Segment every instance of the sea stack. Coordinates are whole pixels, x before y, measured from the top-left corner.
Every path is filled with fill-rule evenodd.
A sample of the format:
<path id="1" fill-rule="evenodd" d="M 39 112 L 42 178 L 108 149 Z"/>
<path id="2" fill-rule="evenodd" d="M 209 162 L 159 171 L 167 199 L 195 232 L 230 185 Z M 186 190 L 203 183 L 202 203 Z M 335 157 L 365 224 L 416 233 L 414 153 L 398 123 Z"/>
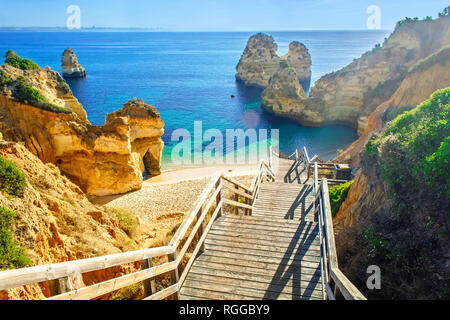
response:
<path id="1" fill-rule="evenodd" d="M 295 41 L 289 44 L 289 52 L 280 58 L 277 54 L 278 47 L 274 40 L 271 36 L 262 33 L 258 33 L 250 37 L 246 47 L 236 68 L 236 79 L 248 86 L 254 86 L 264 88 L 268 88 L 271 77 L 287 66 L 294 69 L 305 90 L 309 89 L 311 74 L 311 58 L 307 48 L 302 43 Z"/>
<path id="2" fill-rule="evenodd" d="M 78 62 L 77 57 L 73 51 L 69 48 L 67 48 L 64 52 L 62 56 L 62 65 L 63 77 L 68 78 L 82 78 L 86 77 L 86 73 L 85 68 L 82 67 Z"/>

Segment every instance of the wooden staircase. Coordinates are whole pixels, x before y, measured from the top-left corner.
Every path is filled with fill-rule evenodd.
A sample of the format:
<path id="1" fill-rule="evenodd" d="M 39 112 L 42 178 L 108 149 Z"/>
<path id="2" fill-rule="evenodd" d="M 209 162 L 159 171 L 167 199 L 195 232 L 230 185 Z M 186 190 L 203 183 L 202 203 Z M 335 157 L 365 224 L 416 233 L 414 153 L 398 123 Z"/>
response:
<path id="1" fill-rule="evenodd" d="M 250 299 L 256 300 L 271 299 L 291 300 L 308 299 L 323 299 L 321 278 L 319 230 L 318 223 L 314 221 L 313 186 L 307 183 L 307 169 L 305 165 L 293 160 L 281 159 L 273 182 L 265 181 L 261 186 L 257 197 L 253 203 L 252 216 L 237 217 L 233 214 L 224 214 L 216 220 L 205 241 L 205 251 L 197 257 L 181 289 L 181 299 L 211 299 L 222 300 L 231 299 L 235 300 Z"/>
<path id="2" fill-rule="evenodd" d="M 132 285 L 143 284 L 146 300 L 179 299 L 214 299 L 218 300 L 239 299 L 264 300 L 334 299 L 342 297 L 351 300 L 364 300 L 365 298 L 340 270 L 338 264 L 328 190 L 328 185 L 342 182 L 324 177 L 325 173 L 335 168 L 334 164 L 321 163 L 318 157 L 309 158 L 306 148 L 288 157 L 271 146 L 269 164 L 261 160 L 257 175 L 249 187 L 223 174 L 219 174 L 212 179 L 178 229 L 168 245 L 164 246 L 78 260 L 0 272 L 0 290 L 38 284 L 54 288 L 46 300 L 84 300 L 95 299 Z M 83 286 L 83 275 L 129 264 L 142 268 L 104 281 Z M 162 287 L 155 282 L 162 277 L 167 281 Z"/>

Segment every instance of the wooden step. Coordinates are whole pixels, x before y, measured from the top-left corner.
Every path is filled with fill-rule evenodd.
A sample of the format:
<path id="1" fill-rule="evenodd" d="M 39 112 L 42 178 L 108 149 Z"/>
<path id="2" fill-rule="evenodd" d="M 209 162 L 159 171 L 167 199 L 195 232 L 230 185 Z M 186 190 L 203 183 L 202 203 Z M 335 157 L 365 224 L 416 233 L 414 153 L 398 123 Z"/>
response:
<path id="1" fill-rule="evenodd" d="M 252 250 L 256 250 L 267 251 L 274 253 L 293 254 L 298 251 L 316 255 L 320 256 L 320 248 L 318 244 L 311 243 L 295 242 L 289 243 L 285 245 L 277 244 L 276 245 L 252 243 L 236 242 L 226 241 L 207 238 L 205 241 L 206 245 L 215 246 L 219 246 L 237 248 Z M 313 239 L 317 237 L 314 235 Z"/>
<path id="2" fill-rule="evenodd" d="M 320 257 L 316 256 L 298 254 L 287 257 L 283 255 L 267 255 L 266 252 L 260 252 L 256 254 L 252 254 L 251 252 L 246 253 L 236 249 L 227 251 L 228 250 L 222 250 L 219 246 L 218 250 L 214 248 L 210 248 L 208 252 L 201 254 L 207 256 L 212 256 L 222 258 L 227 258 L 239 260 L 239 259 L 244 260 L 251 262 L 266 263 L 272 263 L 281 265 L 298 264 L 303 265 L 305 262 L 307 266 L 311 263 L 316 264 L 320 264 Z"/>
<path id="3" fill-rule="evenodd" d="M 186 279 L 181 292 L 182 296 L 185 293 L 189 295 L 199 295 L 203 297 L 209 297 L 216 300 L 241 300 L 245 299 L 258 300 L 297 300 L 309 298 L 312 296 L 307 294 L 305 298 L 300 294 L 289 294 L 244 287 L 230 285 L 223 283 L 210 282 L 197 279 L 193 281 Z M 313 293 L 315 297 L 319 297 L 318 292 Z M 209 281 L 217 281 L 213 279 Z"/>
<path id="4" fill-rule="evenodd" d="M 185 287 L 198 288 L 198 282 L 209 282 L 208 288 L 204 287 L 202 288 L 216 291 L 229 292 L 233 293 L 236 289 L 250 289 L 260 291 L 267 299 L 276 299 L 281 294 L 285 294 L 287 299 L 291 299 L 295 298 L 300 299 L 304 296 L 321 296 L 321 284 L 320 277 L 315 277 L 310 280 L 302 280 L 300 277 L 293 280 L 292 275 L 288 278 L 274 280 L 260 276 L 250 275 L 244 273 L 232 274 L 223 271 L 203 268 L 195 268 L 190 273 L 184 285 Z M 229 286 L 235 289 L 231 291 L 224 290 L 223 286 Z"/>
<path id="5" fill-rule="evenodd" d="M 281 227 L 288 226 L 292 227 L 297 230 L 299 226 L 299 222 L 289 220 L 280 218 L 267 218 L 261 217 L 245 216 L 241 217 L 234 214 L 224 214 L 221 218 L 216 221 L 225 221 L 232 222 L 238 224 L 255 223 L 253 222 L 274 226 L 279 226 Z M 312 225 L 318 225 L 313 223 Z"/>
<path id="6" fill-rule="evenodd" d="M 246 256 L 244 260 L 243 257 L 231 254 L 224 254 L 220 252 L 214 251 L 210 251 L 204 253 L 200 255 L 196 263 L 205 262 L 209 262 L 219 264 L 225 264 L 238 266 L 243 267 L 247 267 L 271 270 L 277 270 L 281 267 L 288 267 L 299 268 L 304 270 L 309 269 L 314 271 L 320 268 L 320 262 L 313 262 L 297 260 L 283 261 L 278 259 L 272 258 L 262 258 Z"/>
<path id="7" fill-rule="evenodd" d="M 301 222 L 297 227 L 289 225 L 283 226 L 278 226 L 276 225 L 272 226 L 266 223 L 259 223 L 255 222 L 243 224 L 238 224 L 234 222 L 230 221 L 219 221 L 219 220 L 214 223 L 213 228 L 218 229 L 230 227 L 235 230 L 243 231 L 245 230 L 254 231 L 260 230 L 268 232 L 273 231 L 282 231 L 288 233 L 295 233 L 304 230 L 310 232 L 314 231 L 318 233 L 318 226 L 316 222 Z"/>
<path id="8" fill-rule="evenodd" d="M 317 237 L 312 238 L 306 237 L 296 237 L 284 239 L 278 239 L 273 237 L 266 239 L 262 239 L 255 237 L 232 236 L 228 235 L 223 235 L 211 234 L 207 239 L 228 242 L 229 244 L 242 243 L 256 245 L 261 245 L 278 247 L 283 248 L 290 246 L 296 243 L 303 245 L 319 245 L 319 238 Z"/>

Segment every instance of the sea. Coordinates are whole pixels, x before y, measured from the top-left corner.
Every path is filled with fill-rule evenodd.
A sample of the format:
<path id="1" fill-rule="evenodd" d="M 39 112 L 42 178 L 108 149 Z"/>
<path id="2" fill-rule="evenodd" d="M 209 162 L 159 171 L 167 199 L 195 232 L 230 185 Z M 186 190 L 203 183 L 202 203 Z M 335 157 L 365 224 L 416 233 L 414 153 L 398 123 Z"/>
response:
<path id="1" fill-rule="evenodd" d="M 24 58 L 31 59 L 42 67 L 48 66 L 61 73 L 61 56 L 66 47 L 71 47 L 78 57 L 79 63 L 86 68 L 87 75 L 85 79 L 67 79 L 75 96 L 86 110 L 90 122 L 94 125 L 103 125 L 107 114 L 119 109 L 129 100 L 136 97 L 156 107 L 165 123 L 165 133 L 162 137 L 165 145 L 162 161 L 162 170 L 191 164 L 172 161 L 174 148 L 182 141 L 173 134 L 182 131 L 191 133 L 194 140 L 194 126 L 200 124 L 204 133 L 209 129 L 217 129 L 226 140 L 226 130 L 247 129 L 267 129 L 268 138 L 259 142 L 276 144 L 283 153 L 290 154 L 306 145 L 311 156 L 316 154 L 327 160 L 336 156 L 339 149 L 344 149 L 358 138 L 354 129 L 340 125 L 330 125 L 318 128 L 303 127 L 294 121 L 265 112 L 261 107 L 261 89 L 245 86 L 235 80 L 235 70 L 249 37 L 257 32 L 152 32 L 129 30 L 71 31 L 14 30 L 0 32 L 0 53 L 12 49 Z M 359 31 L 261 31 L 273 36 L 278 46 L 278 55 L 287 54 L 289 42 L 299 41 L 306 45 L 312 57 L 312 84 L 322 76 L 346 66 L 388 36 L 390 31 L 363 30 Z M 191 142 L 192 156 L 201 154 L 211 141 L 201 139 L 200 147 Z M 232 152 L 223 141 L 223 153 Z M 274 134 L 275 141 L 271 141 L 271 132 L 278 130 L 278 137 Z"/>

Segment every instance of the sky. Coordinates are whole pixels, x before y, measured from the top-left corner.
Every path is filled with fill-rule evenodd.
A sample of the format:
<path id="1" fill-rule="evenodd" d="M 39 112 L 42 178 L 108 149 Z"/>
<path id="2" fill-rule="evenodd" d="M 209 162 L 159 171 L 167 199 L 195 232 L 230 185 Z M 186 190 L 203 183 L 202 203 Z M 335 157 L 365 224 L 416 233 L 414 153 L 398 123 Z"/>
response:
<path id="1" fill-rule="evenodd" d="M 450 4 L 448 0 L 254 0 L 68 0 L 0 0 L 0 27 L 65 27 L 70 14 L 65 13 L 70 5 L 77 5 L 81 11 L 81 27 L 147 28 L 169 31 L 205 31 L 304 30 L 320 30 L 367 29 L 367 21 L 370 15 L 366 11 L 369 6 L 375 5 L 380 8 L 381 29 L 393 29 L 397 21 L 407 16 L 422 18 L 429 15 L 435 17 L 442 9 Z"/>

